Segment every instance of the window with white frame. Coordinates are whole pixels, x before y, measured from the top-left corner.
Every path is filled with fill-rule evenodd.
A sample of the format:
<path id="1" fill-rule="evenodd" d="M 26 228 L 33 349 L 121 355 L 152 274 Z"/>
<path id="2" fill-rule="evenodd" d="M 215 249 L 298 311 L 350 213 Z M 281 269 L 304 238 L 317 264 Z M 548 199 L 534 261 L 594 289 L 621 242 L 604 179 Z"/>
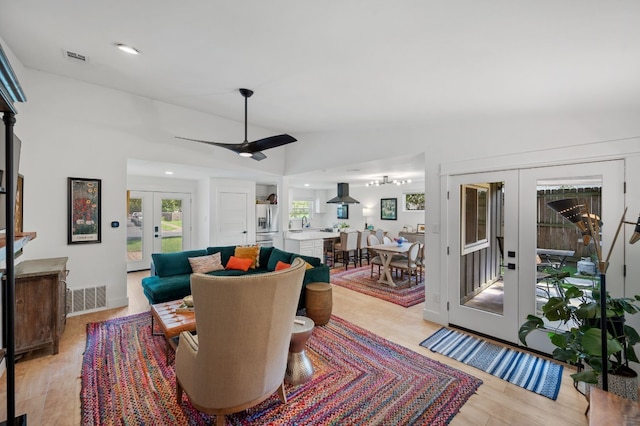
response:
<path id="1" fill-rule="evenodd" d="M 462 247 L 461 248 L 462 254 L 466 254 L 483 248 L 488 247 L 489 201 L 489 187 L 482 185 L 462 185 L 461 190 L 462 203 L 461 204 L 462 211 L 461 232 L 463 238 L 461 238 Z"/>
<path id="2" fill-rule="evenodd" d="M 313 203 L 311 200 L 293 200 L 290 207 L 289 212 L 289 219 L 301 219 L 304 217 L 309 220 L 311 219 Z"/>

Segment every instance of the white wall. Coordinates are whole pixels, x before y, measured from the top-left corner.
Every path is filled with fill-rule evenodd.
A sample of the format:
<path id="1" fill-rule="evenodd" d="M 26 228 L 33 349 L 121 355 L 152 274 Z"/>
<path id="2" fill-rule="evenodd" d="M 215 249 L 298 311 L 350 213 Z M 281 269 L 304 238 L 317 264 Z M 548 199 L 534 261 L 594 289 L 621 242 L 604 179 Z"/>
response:
<path id="1" fill-rule="evenodd" d="M 448 121 L 428 122 L 416 127 L 296 135 L 301 143 L 287 145 L 283 157 L 275 152 L 266 161 L 247 163 L 230 152 L 216 151 L 213 157 L 210 147 L 175 140 L 174 135 L 194 136 L 213 135 L 222 140 L 234 140 L 243 132 L 242 124 L 111 90 L 23 68 L 7 50 L 29 101 L 18 106 L 16 132 L 23 142 L 21 173 L 25 175 L 24 230 L 38 232 L 38 238 L 26 246 L 24 258 L 69 256 L 70 288 L 106 284 L 109 307 L 126 303 L 124 227 L 113 229 L 106 226 L 112 219 L 125 223 L 126 162 L 131 158 L 253 172 L 256 168 L 275 175 L 289 175 L 398 156 L 423 153 L 426 161 L 424 186 L 427 202 L 425 217 L 428 261 L 426 317 L 441 322 L 447 322 L 440 294 L 446 294 L 445 260 L 446 235 L 439 230 L 445 229 L 446 211 L 441 207 L 446 196 L 441 181 L 441 165 L 456 162 L 470 171 L 484 167 L 509 168 L 521 163 L 563 162 L 583 157 L 593 151 L 595 142 L 640 136 L 640 106 L 618 111 L 597 110 L 598 105 L 587 106 L 579 113 L 532 113 L 526 116 L 453 117 Z M 90 245 L 66 245 L 66 180 L 68 176 L 100 178 L 103 184 L 103 243 Z M 640 140 L 628 143 L 603 145 L 593 155 L 600 155 L 603 149 L 627 161 L 627 202 L 631 212 L 640 212 L 640 162 L 636 154 L 640 149 Z M 627 248 L 628 282 L 628 294 L 640 294 L 639 245 Z M 374 226 L 381 225 L 377 211 L 382 193 L 373 195 L 352 187 L 350 194 L 363 203 L 374 203 Z M 288 178 L 284 177 L 280 204 L 288 202 Z M 424 223 L 402 215 L 396 225 Z M 263 129 L 250 129 L 257 138 L 271 133 Z M 557 147 L 573 147 L 560 155 L 553 151 Z M 208 230 L 204 216 L 194 222 Z M 198 193 L 209 192 L 201 181 L 198 186 Z M 201 217 L 207 213 L 207 209 L 195 209 Z"/>
<path id="2" fill-rule="evenodd" d="M 126 224 L 127 159 L 132 158 L 213 168 L 222 171 L 231 169 L 253 175 L 258 171 L 273 175 L 282 175 L 284 168 L 284 154 L 274 150 L 265 161 L 248 163 L 230 151 L 212 149 L 206 145 L 177 140 L 174 135 L 194 136 L 215 135 L 222 140 L 235 140 L 243 134 L 243 124 L 100 87 L 24 68 L 14 59 L 12 63 L 27 97 L 27 103 L 19 104 L 15 132 L 23 142 L 20 171 L 24 176 L 24 230 L 37 232 L 37 238 L 26 246 L 22 260 L 68 256 L 69 288 L 73 289 L 103 285 L 107 285 L 107 307 L 123 306 L 128 303 L 126 289 L 126 227 L 110 228 L 111 220 Z M 102 178 L 102 242 L 98 244 L 67 245 L 67 177 Z M 199 233 L 209 231 L 206 210 L 194 207 L 194 242 L 204 242 Z M 257 137 L 273 134 L 268 130 L 253 127 L 250 132 Z M 194 183 L 192 187 L 201 189 L 202 184 Z"/>

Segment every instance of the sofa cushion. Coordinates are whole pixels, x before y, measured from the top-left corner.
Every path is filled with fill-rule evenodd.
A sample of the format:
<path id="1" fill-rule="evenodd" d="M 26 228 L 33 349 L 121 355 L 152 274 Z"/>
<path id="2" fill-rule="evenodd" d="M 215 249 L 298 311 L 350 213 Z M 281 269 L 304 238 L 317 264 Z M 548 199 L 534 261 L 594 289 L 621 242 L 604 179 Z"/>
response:
<path id="1" fill-rule="evenodd" d="M 283 251 L 273 247 L 267 266 L 267 270 L 274 271 L 279 260 L 285 263 L 291 263 L 292 253 Z"/>
<path id="2" fill-rule="evenodd" d="M 221 257 L 220 253 L 215 253 L 215 254 L 203 256 L 196 257 L 192 257 L 188 258 L 191 268 L 194 273 L 206 273 L 225 269 L 221 261 Z"/>
<path id="3" fill-rule="evenodd" d="M 187 295 L 191 294 L 190 285 L 190 274 L 185 274 L 183 275 L 169 276 L 162 278 L 158 276 L 153 276 L 142 278 L 142 286 L 146 297 L 152 304 L 161 303 L 169 301 L 181 299 Z"/>
<path id="4" fill-rule="evenodd" d="M 237 246 L 235 249 L 234 256 L 240 258 L 244 258 L 252 260 L 250 267 L 250 269 L 255 269 L 259 264 L 259 255 L 260 247 L 256 245 L 249 246 Z"/>
<path id="5" fill-rule="evenodd" d="M 283 270 L 284 269 L 288 269 L 291 265 L 291 264 L 280 261 L 278 261 L 275 268 L 275 271 Z"/>
<path id="6" fill-rule="evenodd" d="M 302 258 L 302 259 L 313 267 L 316 267 L 321 265 L 321 261 L 319 258 L 297 254 L 293 254 L 291 260 L 292 263 L 295 258 Z"/>
<path id="7" fill-rule="evenodd" d="M 268 264 L 269 258 L 273 250 L 273 247 L 261 247 L 260 246 L 258 267 L 260 268 L 264 268 L 266 271 L 268 268 Z"/>
<path id="8" fill-rule="evenodd" d="M 206 247 L 207 254 L 211 254 L 220 253 L 221 255 L 222 264 L 225 265 L 228 263 L 230 257 L 234 255 L 236 246 L 220 246 L 216 247 Z"/>
<path id="9" fill-rule="evenodd" d="M 248 271 L 253 261 L 252 259 L 240 258 L 235 256 L 231 256 L 228 262 L 224 269 L 231 270 L 239 270 L 244 272 Z"/>
<path id="10" fill-rule="evenodd" d="M 164 277 L 176 275 L 191 274 L 192 272 L 191 266 L 188 259 L 190 257 L 197 257 L 207 255 L 207 251 L 203 249 L 201 250 L 194 250 L 170 253 L 154 253 L 151 255 L 156 273 L 159 277 Z"/>

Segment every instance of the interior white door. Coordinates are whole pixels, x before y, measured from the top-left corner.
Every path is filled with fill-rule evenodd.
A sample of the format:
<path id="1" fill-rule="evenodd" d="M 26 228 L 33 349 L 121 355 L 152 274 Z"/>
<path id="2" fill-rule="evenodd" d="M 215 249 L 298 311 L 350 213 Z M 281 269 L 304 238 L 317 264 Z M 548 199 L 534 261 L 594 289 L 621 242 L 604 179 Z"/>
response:
<path id="1" fill-rule="evenodd" d="M 248 232 L 247 219 L 248 221 L 247 206 L 248 194 L 244 192 L 220 192 L 218 200 L 218 215 L 217 245 L 240 245 L 247 244 L 248 240 Z"/>
<path id="2" fill-rule="evenodd" d="M 454 325 L 515 343 L 517 339 L 518 321 L 518 175 L 518 171 L 501 171 L 453 176 L 449 178 L 449 244 L 449 304 L 449 323 Z M 480 296 L 494 293 L 491 304 L 477 303 Z"/>

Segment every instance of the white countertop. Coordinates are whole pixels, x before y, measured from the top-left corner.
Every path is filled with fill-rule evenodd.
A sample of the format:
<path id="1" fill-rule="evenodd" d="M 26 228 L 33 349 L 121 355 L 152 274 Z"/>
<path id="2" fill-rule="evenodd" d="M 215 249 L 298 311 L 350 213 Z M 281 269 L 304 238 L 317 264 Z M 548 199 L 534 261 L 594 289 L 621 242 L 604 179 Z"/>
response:
<path id="1" fill-rule="evenodd" d="M 339 237 L 339 232 L 332 232 L 310 231 L 304 231 L 300 232 L 286 232 L 285 239 L 300 241 L 314 240 L 321 239 L 330 238 L 334 238 Z"/>

